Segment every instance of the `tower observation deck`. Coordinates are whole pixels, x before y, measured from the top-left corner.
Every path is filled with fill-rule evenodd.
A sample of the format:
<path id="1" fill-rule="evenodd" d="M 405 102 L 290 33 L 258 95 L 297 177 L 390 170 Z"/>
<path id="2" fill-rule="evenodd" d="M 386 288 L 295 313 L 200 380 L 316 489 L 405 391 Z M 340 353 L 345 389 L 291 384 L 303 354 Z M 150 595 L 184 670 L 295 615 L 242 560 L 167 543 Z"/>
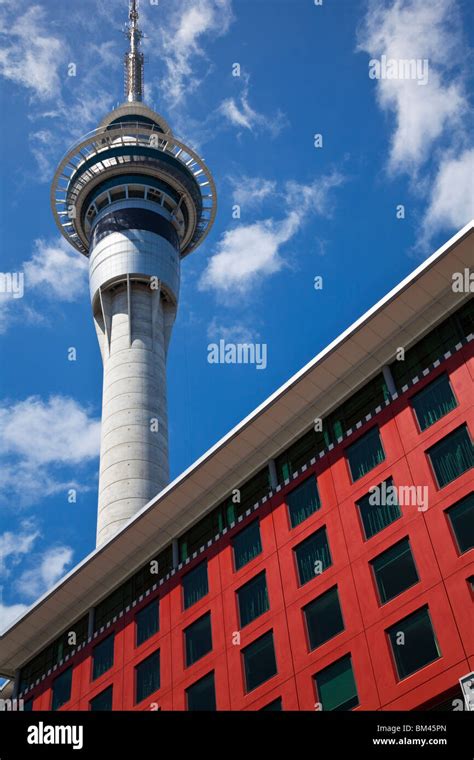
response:
<path id="1" fill-rule="evenodd" d="M 56 171 L 51 190 L 52 211 L 60 231 L 75 249 L 89 259 L 89 281 L 93 316 L 104 366 L 97 536 L 97 546 L 107 541 L 139 510 L 167 484 L 169 479 L 166 374 L 166 356 L 179 301 L 181 260 L 201 244 L 211 229 L 216 213 L 216 191 L 211 173 L 196 153 L 174 137 L 166 120 L 143 103 L 144 67 L 137 1 L 130 0 L 128 36 L 131 48 L 125 55 L 125 102 L 105 117 L 98 128 L 72 146 Z"/>

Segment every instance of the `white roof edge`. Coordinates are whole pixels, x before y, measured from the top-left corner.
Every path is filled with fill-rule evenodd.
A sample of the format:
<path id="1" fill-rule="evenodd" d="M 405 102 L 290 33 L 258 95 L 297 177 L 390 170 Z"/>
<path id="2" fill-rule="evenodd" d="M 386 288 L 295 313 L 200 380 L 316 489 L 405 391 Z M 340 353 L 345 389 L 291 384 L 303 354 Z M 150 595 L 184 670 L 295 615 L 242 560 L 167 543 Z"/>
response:
<path id="1" fill-rule="evenodd" d="M 263 402 L 209 449 L 134 515 L 124 527 L 106 543 L 96 548 L 76 565 L 52 587 L 40 597 L 21 615 L 8 626 L 0 631 L 0 639 L 17 625 L 54 593 L 71 577 L 77 573 L 123 534 L 127 529 L 160 500 L 194 472 L 200 465 L 214 454 L 221 448 L 290 388 L 314 366 L 320 362 L 350 335 L 366 322 L 378 311 L 401 292 L 448 252 L 455 244 L 474 228 L 474 218 L 469 222 L 375 304 L 281 386 Z"/>

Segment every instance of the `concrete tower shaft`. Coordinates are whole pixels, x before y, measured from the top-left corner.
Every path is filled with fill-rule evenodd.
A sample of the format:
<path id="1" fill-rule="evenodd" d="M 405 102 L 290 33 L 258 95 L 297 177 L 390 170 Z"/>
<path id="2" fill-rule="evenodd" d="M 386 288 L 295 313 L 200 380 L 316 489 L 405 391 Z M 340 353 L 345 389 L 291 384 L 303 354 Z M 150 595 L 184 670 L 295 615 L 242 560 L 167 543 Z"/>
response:
<path id="1" fill-rule="evenodd" d="M 201 244 L 212 226 L 216 211 L 216 194 L 212 176 L 203 161 L 188 147 L 175 139 L 165 120 L 141 102 L 143 76 L 136 77 L 134 64 L 143 60 L 139 48 L 142 35 L 138 28 L 138 10 L 135 2 L 131 2 L 127 78 L 130 87 L 127 92 L 128 101 L 105 117 L 100 127 L 73 146 L 61 162 L 54 178 L 51 197 L 53 211 L 58 227 L 71 244 L 89 259 L 89 280 L 93 316 L 103 362 L 103 397 L 97 535 L 97 545 L 107 541 L 169 482 L 166 378 L 166 357 L 179 300 L 181 259 Z"/>
<path id="2" fill-rule="evenodd" d="M 91 229 L 90 286 L 95 325 L 104 366 L 97 541 L 101 545 L 115 534 L 137 511 L 160 491 L 169 482 L 166 377 L 166 357 L 179 296 L 180 262 L 178 236 L 171 222 L 157 206 L 147 200 L 130 199 L 113 203 L 98 214 Z"/>

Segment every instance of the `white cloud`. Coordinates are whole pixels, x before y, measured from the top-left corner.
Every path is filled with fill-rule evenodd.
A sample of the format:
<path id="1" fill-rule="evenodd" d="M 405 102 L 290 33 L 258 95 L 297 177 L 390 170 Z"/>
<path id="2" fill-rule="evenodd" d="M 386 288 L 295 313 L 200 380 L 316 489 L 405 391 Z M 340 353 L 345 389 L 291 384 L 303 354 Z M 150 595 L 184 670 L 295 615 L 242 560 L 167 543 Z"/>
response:
<path id="1" fill-rule="evenodd" d="M 464 151 L 458 158 L 448 157 L 443 160 L 440 166 L 432 188 L 430 204 L 424 220 L 424 229 L 428 236 L 444 228 L 462 228 L 474 215 L 474 148 Z"/>
<path id="2" fill-rule="evenodd" d="M 258 112 L 250 106 L 247 85 L 238 99 L 233 98 L 229 98 L 223 101 L 218 108 L 218 112 L 231 124 L 237 128 L 241 127 L 250 131 L 268 131 L 275 137 L 286 124 L 286 120 L 281 112 L 268 117 Z"/>
<path id="3" fill-rule="evenodd" d="M 202 39 L 208 35 L 219 36 L 226 33 L 233 19 L 231 0 L 182 0 L 178 7 L 173 9 L 173 13 L 169 19 L 170 23 L 163 41 L 163 50 L 164 58 L 167 69 L 167 75 L 161 84 L 160 89 L 171 106 L 177 106 L 183 100 L 185 93 L 195 91 L 201 82 L 196 72 L 196 59 L 205 58 L 205 53 L 202 47 Z"/>
<path id="4" fill-rule="evenodd" d="M 0 535 L 0 574 L 7 575 L 10 573 L 10 568 L 7 568 L 7 559 L 10 564 L 15 565 L 19 563 L 23 555 L 29 555 L 36 540 L 40 535 L 39 531 L 31 520 L 24 520 L 20 525 L 20 529 L 18 532 L 6 531 Z"/>
<path id="5" fill-rule="evenodd" d="M 427 160 L 434 142 L 448 131 L 452 135 L 460 126 L 460 121 L 465 112 L 466 102 L 461 76 L 452 68 L 459 62 L 460 38 L 456 0 L 393 0 L 389 6 L 381 0 L 372 0 L 363 27 L 360 32 L 358 49 L 365 51 L 374 59 L 380 59 L 383 54 L 388 59 L 428 59 L 428 83 L 422 86 L 414 79 L 391 79 L 383 78 L 373 81 L 377 91 L 377 99 L 381 109 L 394 115 L 394 123 L 388 167 L 393 171 L 415 171 Z"/>
<path id="6" fill-rule="evenodd" d="M 24 614 L 28 608 L 28 605 L 20 603 L 9 605 L 5 605 L 0 602 L 0 632 L 9 628 L 13 622 Z"/>
<path id="7" fill-rule="evenodd" d="M 28 567 L 14 580 L 12 585 L 15 595 L 30 602 L 30 603 L 47 591 L 63 576 L 71 563 L 73 558 L 73 551 L 71 547 L 61 545 L 50 547 L 40 553 L 32 553 L 33 546 L 40 533 L 34 528 L 34 524 L 30 521 L 22 521 L 20 532 L 14 533 L 6 532 L 0 538 L 1 557 L 4 563 L 8 558 L 10 566 L 6 571 L 4 564 L 2 568 L 4 576 L 10 574 L 12 566 L 16 566 L 21 561 L 28 557 Z M 20 601 L 10 605 L 3 604 L 3 587 L 0 587 L 0 612 L 1 628 L 6 629 L 18 618 L 26 612 L 28 605 Z M 17 543 L 16 549 L 14 545 L 15 539 Z"/>
<path id="8" fill-rule="evenodd" d="M 23 572 L 17 580 L 15 586 L 18 592 L 24 597 L 33 600 L 37 598 L 51 588 L 65 573 L 73 558 L 73 551 L 70 547 L 64 546 L 59 546 L 50 548 L 37 558 L 37 562 L 35 566 Z"/>
<path id="9" fill-rule="evenodd" d="M 267 277 L 281 270 L 287 264 L 281 253 L 282 247 L 298 232 L 311 214 L 329 214 L 331 206 L 330 191 L 343 182 L 343 177 L 336 173 L 319 179 L 310 185 L 303 185 L 293 181 L 286 183 L 279 195 L 285 202 L 288 214 L 281 220 L 269 218 L 246 225 L 240 225 L 225 232 L 200 279 L 198 287 L 202 290 L 213 290 L 222 295 L 232 292 L 243 294 Z"/>
<path id="10" fill-rule="evenodd" d="M 0 487 L 3 501 L 7 504 L 14 502 L 19 506 L 27 506 L 50 495 L 72 488 L 88 490 L 76 482 L 77 467 L 83 465 L 97 457 L 100 443 L 100 422 L 89 415 L 88 411 L 73 399 L 61 396 L 52 396 L 47 402 L 38 397 L 31 397 L 13 404 L 0 406 L 0 427 L 3 432 L 0 442 Z M 67 468 L 73 472 L 73 477 L 67 474 Z"/>
<path id="11" fill-rule="evenodd" d="M 12 324 L 21 320 L 22 324 L 32 324 L 36 326 L 47 321 L 44 311 L 38 311 L 27 299 L 33 296 L 64 302 L 71 302 L 79 299 L 87 292 L 88 264 L 86 257 L 76 251 L 62 238 L 53 241 L 35 240 L 32 258 L 23 263 L 24 287 L 25 297 L 15 297 L 13 293 L 0 291 L 0 335 L 5 333 Z"/>
<path id="12" fill-rule="evenodd" d="M 100 422 L 90 418 L 86 410 L 74 399 L 61 396 L 53 396 L 46 402 L 37 396 L 33 396 L 9 406 L 0 407 L 0 425 L 2 429 L 2 438 L 0 442 L 0 455 L 15 455 L 26 461 L 39 465 L 57 463 L 74 465 L 97 456 L 99 448 Z"/>
<path id="13" fill-rule="evenodd" d="M 40 289 L 48 295 L 52 296 L 58 300 L 70 302 L 76 300 L 82 296 L 87 285 L 88 263 L 86 257 L 73 250 L 67 242 L 61 238 L 56 242 L 47 242 L 43 240 L 35 240 L 35 248 L 31 259 L 24 263 L 24 268 L 26 288 Z"/>
<path id="14" fill-rule="evenodd" d="M 254 342 L 260 337 L 258 332 L 254 328 L 249 326 L 242 322 L 239 322 L 232 325 L 228 325 L 220 324 L 215 316 L 208 326 L 207 331 L 207 336 L 209 340 L 214 341 L 223 340 L 230 343 L 241 343 Z"/>
<path id="15" fill-rule="evenodd" d="M 0 30 L 6 43 L 0 50 L 0 74 L 6 78 L 27 88 L 34 97 L 42 100 L 58 97 L 61 86 L 59 73 L 66 60 L 67 49 L 63 41 L 52 35 L 46 21 L 45 10 L 39 5 L 33 5 L 20 15 L 8 2 L 0 19 Z"/>
<path id="16" fill-rule="evenodd" d="M 290 239 L 297 226 L 297 220 L 294 215 L 280 222 L 269 219 L 248 225 L 241 225 L 225 232 L 207 266 L 198 286 L 203 290 L 212 289 L 222 293 L 237 292 L 242 293 L 254 285 L 258 279 L 279 272 L 285 264 L 280 254 L 280 247 Z"/>
<path id="17" fill-rule="evenodd" d="M 236 203 L 243 206 L 248 205 L 252 207 L 270 197 L 276 192 L 277 186 L 277 182 L 257 177 L 254 178 L 246 176 L 231 179 L 234 188 L 233 193 L 233 198 Z"/>

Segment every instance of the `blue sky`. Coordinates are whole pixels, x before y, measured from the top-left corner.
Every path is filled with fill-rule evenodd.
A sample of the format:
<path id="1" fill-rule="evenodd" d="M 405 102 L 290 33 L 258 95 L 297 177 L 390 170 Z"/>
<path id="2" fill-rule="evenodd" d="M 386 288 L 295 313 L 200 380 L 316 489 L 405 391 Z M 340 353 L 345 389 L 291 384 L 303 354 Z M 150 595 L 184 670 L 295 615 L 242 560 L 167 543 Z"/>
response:
<path id="1" fill-rule="evenodd" d="M 171 471 L 174 478 L 472 217 L 474 151 L 469 100 L 473 7 L 469 0 L 322 0 L 222 0 L 141 0 L 141 23 L 145 33 L 147 102 L 168 120 L 177 136 L 196 149 L 214 173 L 220 199 L 216 223 L 206 243 L 183 262 L 181 300 L 168 360 L 168 384 Z M 25 274 L 23 298 L 0 292 L 0 620 L 6 625 L 95 546 L 95 533 L 102 366 L 90 311 L 86 261 L 60 239 L 49 208 L 49 187 L 54 169 L 72 142 L 97 126 L 101 118 L 122 100 L 122 58 L 126 42 L 121 30 L 127 16 L 127 0 L 64 2 L 55 1 L 0 0 L 0 102 L 2 118 L 0 205 L 2 272 Z M 219 340 L 264 342 L 268 349 L 268 367 L 209 364 L 208 345 Z M 422 86 L 414 79 L 369 78 L 369 61 L 387 59 L 428 61 L 428 82 Z M 67 501 L 70 488 L 77 489 L 77 503 Z M 68 348 L 76 349 L 77 361 L 68 361 Z M 315 147 L 315 134 L 322 134 L 322 147 Z M 240 219 L 233 218 L 234 205 L 240 205 Z M 316 276 L 322 277 L 323 288 L 315 290 Z M 235 63 L 240 64 L 240 76 L 232 76 Z M 77 76 L 67 76 L 74 62 Z"/>

